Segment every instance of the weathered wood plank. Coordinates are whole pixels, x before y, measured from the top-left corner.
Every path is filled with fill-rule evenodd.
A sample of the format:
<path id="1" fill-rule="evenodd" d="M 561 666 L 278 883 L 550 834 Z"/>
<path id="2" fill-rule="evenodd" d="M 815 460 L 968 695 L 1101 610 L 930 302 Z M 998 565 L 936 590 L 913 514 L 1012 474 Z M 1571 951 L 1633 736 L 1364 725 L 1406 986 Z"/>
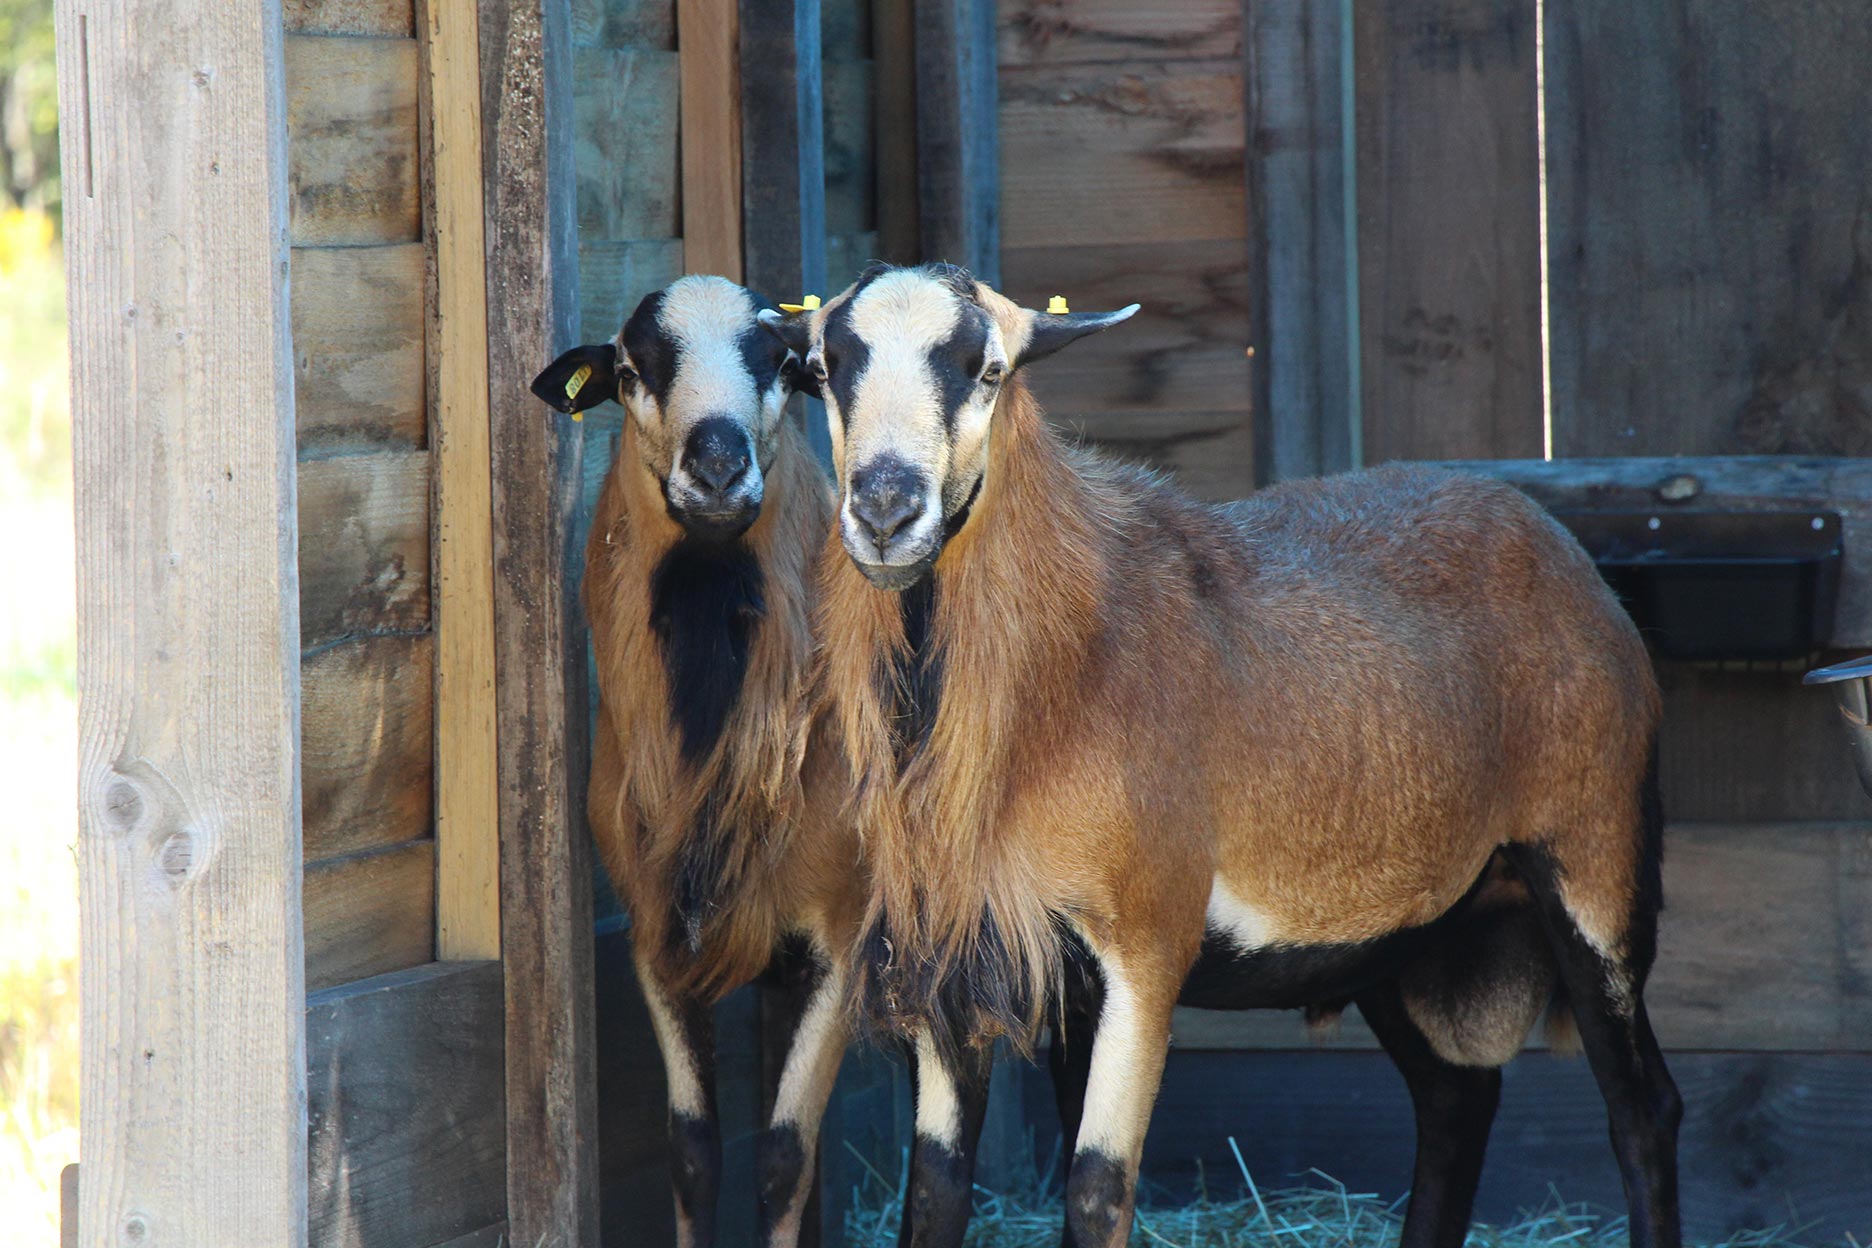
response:
<path id="1" fill-rule="evenodd" d="M 573 51 L 578 224 L 581 237 L 591 241 L 669 238 L 681 233 L 677 131 L 679 94 L 677 53 L 633 48 L 580 48 Z"/>
<path id="2" fill-rule="evenodd" d="M 1015 68 L 1001 71 L 1002 241 L 1005 247 L 1158 243 L 1245 237 L 1248 225 L 1243 174 L 1245 122 L 1241 62 L 1129 63 L 1114 65 Z"/>
<path id="3" fill-rule="evenodd" d="M 1554 446 L 1560 456 L 1768 453 L 1872 455 L 1872 286 L 1864 278 L 1872 237 L 1864 171 L 1872 164 L 1872 78 L 1872 25 L 1857 0 L 1682 0 L 1636 5 L 1609 0 L 1547 5 L 1547 101 Z"/>
<path id="4" fill-rule="evenodd" d="M 642 298 L 684 274 L 684 242 L 681 238 L 626 242 L 581 241 L 579 248 L 579 341 L 587 343 L 605 342 L 615 336 Z"/>
<path id="5" fill-rule="evenodd" d="M 1864 1125 L 1872 1111 L 1872 1056 L 1676 1052 L 1668 1056 L 1686 1105 L 1680 1164 L 1686 1242 L 1715 1243 L 1742 1229 L 1795 1224 L 1802 1242 L 1837 1242 L 1848 1230 L 1861 1238 L 1872 1228 L 1872 1198 L 1864 1181 Z M 1204 1165 L 1211 1192 L 1229 1200 L 1243 1193 L 1228 1138 L 1234 1136 L 1256 1181 L 1264 1186 L 1312 1181 L 1307 1171 L 1315 1166 L 1355 1190 L 1399 1198 L 1409 1185 L 1415 1130 L 1409 1095 L 1386 1057 L 1376 1053 L 1172 1053 L 1145 1150 L 1144 1172 L 1180 1192 L 1194 1186 L 1196 1165 Z M 1532 1055 L 1510 1064 L 1484 1170 L 1476 1215 L 1498 1223 L 1546 1202 L 1552 1188 L 1571 1200 L 1622 1211 L 1625 1202 L 1607 1137 L 1604 1105 L 1585 1061 Z M 1043 1158 L 1052 1145 L 1053 1115 L 1044 1075 L 1031 1072 L 1027 1092 Z"/>
<path id="6" fill-rule="evenodd" d="M 1246 68 L 1250 133 L 1245 162 L 1250 223 L 1250 329 L 1256 353 L 1250 370 L 1258 471 L 1262 480 L 1273 481 L 1343 471 L 1358 462 L 1362 432 L 1357 379 L 1356 310 L 1356 258 L 1349 255 L 1344 100 L 1342 57 L 1347 31 L 1339 0 L 1305 0 L 1295 4 L 1247 5 Z"/>
<path id="7" fill-rule="evenodd" d="M 994 40 L 995 0 L 918 0 L 914 5 L 915 55 L 915 115 L 918 174 L 918 225 L 922 259 L 960 263 L 990 285 L 999 285 L 1003 200 L 1000 176 L 1002 112 L 999 107 Z"/>
<path id="8" fill-rule="evenodd" d="M 414 35 L 413 0 L 282 0 L 284 26 L 288 33 L 409 37 Z"/>
<path id="9" fill-rule="evenodd" d="M 918 187 L 915 58 L 913 6 L 897 0 L 872 0 L 873 51 L 875 92 L 878 258 L 894 263 L 915 263 L 919 257 Z M 834 264 L 830 271 L 835 278 L 840 270 Z"/>
<path id="10" fill-rule="evenodd" d="M 1542 455 L 1543 421 L 1535 0 L 1392 0 L 1355 23 L 1358 236 L 1364 463 L 1409 459 L 1517 457 Z"/>
<path id="11" fill-rule="evenodd" d="M 571 41 L 574 47 L 633 47 L 672 51 L 676 48 L 676 6 L 673 0 L 571 0 L 572 14 Z"/>
<path id="12" fill-rule="evenodd" d="M 305 860 L 312 861 L 431 836 L 435 780 L 433 713 L 433 638 L 426 636 L 367 637 L 330 646 L 304 658 L 302 672 L 302 768 Z"/>
<path id="13" fill-rule="evenodd" d="M 392 444 L 420 448 L 426 441 L 424 338 L 425 255 L 421 243 L 377 247 L 295 248 L 292 254 L 292 316 L 298 435 L 300 451 L 358 450 Z"/>
<path id="14" fill-rule="evenodd" d="M 307 990 L 313 992 L 434 960 L 434 841 L 422 840 L 305 864 L 305 970 Z"/>
<path id="15" fill-rule="evenodd" d="M 740 82 L 743 281 L 769 298 L 791 300 L 801 291 L 819 292 L 825 284 L 826 196 L 818 7 L 816 0 L 740 0 Z"/>
<path id="16" fill-rule="evenodd" d="M 498 962 L 436 962 L 314 994 L 306 1005 L 310 1146 L 310 1227 L 313 1243 L 331 1248 L 399 1248 L 480 1233 L 504 1214 L 504 1069 L 501 1032 L 502 976 Z"/>
<path id="17" fill-rule="evenodd" d="M 1041 400 L 1057 416 L 1100 410 L 1249 410 L 1248 249 L 1238 239 L 1093 247 L 1026 247 L 1004 251 L 1004 290 L 1028 306 L 1044 309 L 1049 295 L 1064 294 L 1073 310 L 1113 309 L 1136 301 L 1143 306 L 1134 319 L 1056 359 L 1037 364 L 1027 376 Z"/>
<path id="18" fill-rule="evenodd" d="M 1000 63 L 1004 66 L 1125 61 L 1209 59 L 1239 56 L 1242 52 L 1242 0 L 1183 0 L 1175 4 L 1140 4 L 1133 0 L 1001 0 L 997 24 Z M 1291 8 L 1291 3 L 1268 7 Z"/>
<path id="19" fill-rule="evenodd" d="M 833 293 L 839 292 L 854 281 L 866 266 L 885 257 L 880 231 L 868 231 L 859 234 L 829 236 L 826 241 L 827 265 L 826 291 Z"/>
<path id="20" fill-rule="evenodd" d="M 289 145 L 289 196 L 292 242 L 302 246 L 416 242 L 421 237 L 417 116 L 417 53 L 414 39 L 351 38 L 296 35 L 286 39 L 287 118 Z"/>
<path id="21" fill-rule="evenodd" d="M 357 634 L 424 631 L 430 623 L 430 454 L 424 451 L 394 451 L 306 461 L 299 466 L 299 563 L 302 645 L 309 649 Z"/>
<path id="22" fill-rule="evenodd" d="M 423 0 L 421 18 L 431 142 L 429 188 L 432 211 L 435 313 L 429 360 L 435 381 L 431 413 L 435 487 L 434 515 L 436 679 L 434 684 L 437 870 L 437 950 L 443 959 L 498 958 L 500 951 L 498 763 L 496 730 L 491 453 L 488 411 L 487 330 L 478 18 L 474 7 Z"/>
<path id="23" fill-rule="evenodd" d="M 722 0 L 676 0 L 680 63 L 680 105 L 682 220 L 680 231 L 685 245 L 684 268 L 689 272 L 718 274 L 740 282 L 743 270 L 739 50 L 738 4 Z"/>
<path id="24" fill-rule="evenodd" d="M 1847 823 L 1678 823 L 1668 829 L 1664 867 L 1666 900 L 1656 966 L 1646 993 L 1649 1012 L 1665 1047 L 1770 1051 L 1872 1051 L 1872 948 L 1864 942 L 1872 907 L 1872 822 Z M 1376 1041 L 1354 1010 L 1323 1041 L 1310 1038 L 1296 1012 L 1224 1012 L 1180 1010 L 1175 1039 L 1179 1049 L 1373 1049 Z M 1545 1036 L 1538 1028 L 1528 1047 L 1545 1049 Z"/>
<path id="25" fill-rule="evenodd" d="M 821 0 L 819 5 L 822 54 L 825 62 L 865 60 L 872 56 L 874 17 L 872 11 L 873 0 Z"/>
<path id="26" fill-rule="evenodd" d="M 874 67 L 872 61 L 827 61 L 823 65 L 824 134 L 824 209 L 828 251 L 834 236 L 860 234 L 877 228 L 877 131 L 874 95 Z"/>
<path id="27" fill-rule="evenodd" d="M 86 1243 L 167 1242 L 213 1248 L 306 1244 L 304 1028 L 297 740 L 299 684 L 293 405 L 287 284 L 286 107 L 280 11 L 272 2 L 202 6 L 190 0 L 61 0 L 55 5 L 69 308 L 77 565 L 82 1002 L 80 1220 Z"/>
<path id="28" fill-rule="evenodd" d="M 493 493 L 496 686 L 499 731 L 502 957 L 506 973 L 508 1220 L 515 1243 L 570 1248 L 599 1241 L 592 982 L 592 866 L 581 811 L 587 756 L 585 650 L 572 539 L 581 468 L 579 426 L 554 418 L 527 390 L 541 364 L 572 343 L 577 312 L 571 54 L 564 7 L 551 0 L 482 1 L 480 20 L 490 424 Z"/>
<path id="29" fill-rule="evenodd" d="M 509 1248 L 508 1227 L 504 1220 L 436 1246 L 434 1248 Z"/>
<path id="30" fill-rule="evenodd" d="M 1620 510 L 1681 507 L 1745 511 L 1819 508 L 1837 511 L 1842 517 L 1844 562 L 1834 630 L 1828 644 L 1835 649 L 1872 647 L 1872 460 L 1849 458 L 1745 457 L 1623 458 L 1504 461 L 1456 461 L 1445 466 L 1507 479 L 1548 507 L 1561 510 Z M 1663 501 L 1665 484 L 1670 483 L 1672 501 Z"/>

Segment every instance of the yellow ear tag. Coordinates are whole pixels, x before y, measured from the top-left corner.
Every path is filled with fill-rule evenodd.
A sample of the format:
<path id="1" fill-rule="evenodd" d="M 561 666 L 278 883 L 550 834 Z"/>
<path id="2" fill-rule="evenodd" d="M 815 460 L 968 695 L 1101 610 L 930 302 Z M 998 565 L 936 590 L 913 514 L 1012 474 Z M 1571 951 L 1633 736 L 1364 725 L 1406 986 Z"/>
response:
<path id="1" fill-rule="evenodd" d="M 592 375 L 593 369 L 591 365 L 583 365 L 572 374 L 565 383 L 565 392 L 568 402 L 575 401 L 578 394 Z M 582 421 L 582 411 L 574 411 L 570 414 L 575 422 Z"/>
<path id="2" fill-rule="evenodd" d="M 1069 309 L 1066 299 L 1060 295 L 1054 295 L 1049 300 L 1046 311 L 1050 314 L 1059 315 L 1069 314 Z"/>
<path id="3" fill-rule="evenodd" d="M 778 305 L 781 310 L 789 314 L 818 310 L 821 306 L 821 298 L 816 295 L 809 294 L 804 296 L 801 303 L 795 304 L 782 303 Z"/>

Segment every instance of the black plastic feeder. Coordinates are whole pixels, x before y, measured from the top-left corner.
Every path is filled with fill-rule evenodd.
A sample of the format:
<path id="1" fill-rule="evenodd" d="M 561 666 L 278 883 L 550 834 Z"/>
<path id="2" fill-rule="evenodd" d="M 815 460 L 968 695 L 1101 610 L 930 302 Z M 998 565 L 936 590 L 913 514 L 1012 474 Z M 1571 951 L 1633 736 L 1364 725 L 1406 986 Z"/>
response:
<path id="1" fill-rule="evenodd" d="M 1832 685 L 1849 740 L 1860 782 L 1868 794 L 1872 794 L 1872 724 L 1867 711 L 1872 701 L 1872 656 L 1865 657 L 1808 672 L 1804 678 L 1804 685 Z"/>
<path id="2" fill-rule="evenodd" d="M 1825 645 L 1831 633 L 1841 565 L 1841 519 L 1835 511 L 1744 512 L 1653 510 L 1629 512 L 1560 512 L 1555 514 L 1579 539 L 1659 657 L 1678 661 L 1802 659 Z"/>

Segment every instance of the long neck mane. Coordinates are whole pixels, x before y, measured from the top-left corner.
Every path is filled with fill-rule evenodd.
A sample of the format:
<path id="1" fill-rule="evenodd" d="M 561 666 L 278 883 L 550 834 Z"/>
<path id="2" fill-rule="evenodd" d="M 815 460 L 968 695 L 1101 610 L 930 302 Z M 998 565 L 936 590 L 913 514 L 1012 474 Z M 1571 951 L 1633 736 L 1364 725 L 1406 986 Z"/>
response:
<path id="1" fill-rule="evenodd" d="M 764 867 L 783 852 L 797 807 L 797 764 L 807 714 L 806 675 L 811 659 L 810 566 L 830 510 L 826 486 L 790 421 L 780 430 L 759 519 L 738 541 L 724 544 L 698 544 L 667 516 L 659 489 L 641 465 L 629 421 L 599 504 L 588 549 L 585 591 L 598 659 L 603 711 L 618 745 L 617 826 L 636 829 L 636 880 L 629 884 L 641 949 L 661 958 L 672 981 L 716 990 L 759 969 L 771 942 L 758 894 Z"/>
<path id="2" fill-rule="evenodd" d="M 846 748 L 874 883 L 863 964 L 895 968 L 864 983 L 867 1014 L 888 1026 L 936 1016 L 951 1043 L 990 1033 L 1029 1038 L 1059 969 L 1057 916 L 1025 904 L 1040 884 L 1020 848 L 999 836 L 998 813 L 1024 763 L 1052 731 L 1048 709 L 1068 697 L 1100 624 L 1111 542 L 1118 539 L 1100 482 L 1080 474 L 1017 374 L 996 407 L 986 479 L 967 524 L 947 545 L 934 569 L 927 625 L 919 652 L 911 652 L 918 602 L 871 588 L 834 543 L 824 559 L 824 695 Z"/>

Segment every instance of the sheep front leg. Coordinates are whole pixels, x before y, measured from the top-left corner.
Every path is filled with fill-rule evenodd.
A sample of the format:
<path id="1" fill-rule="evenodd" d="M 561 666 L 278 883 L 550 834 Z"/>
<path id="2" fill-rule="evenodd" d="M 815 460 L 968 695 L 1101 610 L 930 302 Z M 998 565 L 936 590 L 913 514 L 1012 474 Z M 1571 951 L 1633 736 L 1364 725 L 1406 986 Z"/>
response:
<path id="1" fill-rule="evenodd" d="M 639 976 L 664 1065 L 668 1090 L 668 1146 L 679 1248 L 709 1248 L 715 1237 L 716 1212 L 722 1165 L 722 1149 L 715 1093 L 713 1014 L 707 1004 L 670 993 L 658 981 L 651 967 L 639 958 Z"/>
<path id="2" fill-rule="evenodd" d="M 915 1108 L 915 1137 L 899 1242 L 900 1248 L 961 1248 L 972 1210 L 971 1193 L 976 1150 L 985 1118 L 993 1056 L 993 1043 L 979 1043 L 952 1054 L 942 1053 L 926 1029 L 917 1035 L 912 1065 Z"/>
<path id="3" fill-rule="evenodd" d="M 1098 955 L 1104 987 L 1094 1034 L 1082 1116 L 1066 1188 L 1065 1242 L 1075 1248 L 1121 1248 L 1127 1242 L 1133 1217 L 1136 1180 L 1144 1138 L 1163 1073 L 1178 980 L 1168 976 L 1153 978 L 1132 972 L 1113 954 Z"/>
<path id="4" fill-rule="evenodd" d="M 760 1242 L 768 1248 L 790 1248 L 798 1242 L 803 1216 L 811 1190 L 819 1127 L 849 1039 L 844 1009 L 850 974 L 838 960 L 817 949 L 800 992 L 804 1001 L 788 1045 L 775 1097 L 771 1120 L 758 1145 Z"/>

